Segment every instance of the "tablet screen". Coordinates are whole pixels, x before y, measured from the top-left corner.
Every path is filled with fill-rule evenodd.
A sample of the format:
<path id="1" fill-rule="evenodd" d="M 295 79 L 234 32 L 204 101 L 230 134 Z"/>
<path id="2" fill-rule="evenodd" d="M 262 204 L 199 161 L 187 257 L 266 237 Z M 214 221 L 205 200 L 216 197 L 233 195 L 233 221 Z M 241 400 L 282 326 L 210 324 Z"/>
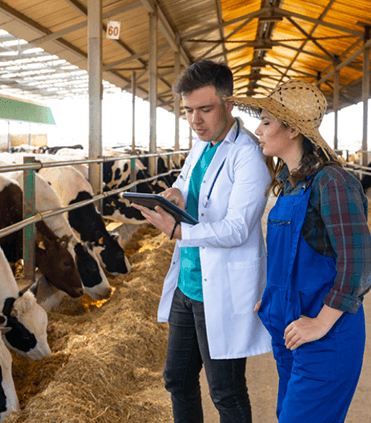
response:
<path id="1" fill-rule="evenodd" d="M 174 217 L 177 222 L 183 222 L 194 225 L 199 222 L 191 216 L 186 212 L 171 202 L 160 195 L 156 194 L 151 194 L 126 192 L 122 194 L 122 197 L 130 201 L 148 208 L 154 210 L 157 205 L 162 207 L 163 209 Z"/>

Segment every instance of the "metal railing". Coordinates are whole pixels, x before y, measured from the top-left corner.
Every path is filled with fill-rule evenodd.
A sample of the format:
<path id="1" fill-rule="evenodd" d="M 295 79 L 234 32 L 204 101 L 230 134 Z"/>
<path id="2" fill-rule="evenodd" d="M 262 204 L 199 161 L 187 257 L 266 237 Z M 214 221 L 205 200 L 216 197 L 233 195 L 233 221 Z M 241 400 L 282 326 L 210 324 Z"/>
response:
<path id="1" fill-rule="evenodd" d="M 33 264 L 34 256 L 34 246 L 36 231 L 34 225 L 40 221 L 73 210 L 77 209 L 89 204 L 97 202 L 113 195 L 116 195 L 129 190 L 142 183 L 150 182 L 159 178 L 168 176 L 181 170 L 178 168 L 170 169 L 171 165 L 171 158 L 175 155 L 188 154 L 190 150 L 179 150 L 181 151 L 148 154 L 132 155 L 122 155 L 105 157 L 94 159 L 72 160 L 66 160 L 47 162 L 41 162 L 36 160 L 31 163 L 2 165 L 0 167 L 0 173 L 18 171 L 22 171 L 31 179 L 31 194 L 28 190 L 26 183 L 23 194 L 24 199 L 23 206 L 24 210 L 35 208 L 35 179 L 34 172 L 43 168 L 48 168 L 80 164 L 99 163 L 103 163 L 120 160 L 128 160 L 131 164 L 131 182 L 124 187 L 115 189 L 94 195 L 92 199 L 86 200 L 67 206 L 43 212 L 36 212 L 30 217 L 26 217 L 21 221 L 0 230 L 0 238 L 22 229 L 24 232 L 24 259 L 25 279 L 29 279 L 34 280 L 34 268 Z M 137 159 L 166 156 L 169 170 L 168 172 L 149 177 L 145 179 L 135 180 L 135 163 Z M 347 160 L 345 164 L 345 168 L 359 174 L 360 178 L 364 175 L 371 175 L 371 168 L 348 162 L 351 155 L 348 150 L 341 150 L 342 155 L 345 151 Z M 29 267 L 32 263 L 33 270 Z M 335 152 L 340 153 L 340 149 Z M 28 234 L 25 233 L 29 230 Z"/>
<path id="2" fill-rule="evenodd" d="M 361 180 L 364 175 L 371 175 L 371 167 L 368 167 L 369 163 L 368 162 L 366 166 L 356 163 L 350 161 L 350 158 L 356 154 L 361 154 L 360 161 L 363 154 L 364 153 L 366 153 L 370 158 L 370 164 L 371 162 L 371 151 L 367 151 L 361 150 L 363 151 L 352 152 L 349 150 L 334 150 L 337 154 L 345 159 L 345 163 L 344 165 L 345 169 L 357 174 Z"/>
<path id="3" fill-rule="evenodd" d="M 171 168 L 171 159 L 172 155 L 188 154 L 189 150 L 181 150 L 181 151 L 124 156 L 105 157 L 94 159 L 72 160 L 45 162 L 34 160 L 34 157 L 25 155 L 24 160 L 32 163 L 0 165 L 0 173 L 19 171 L 24 171 L 24 178 L 29 182 L 24 184 L 23 197 L 23 204 L 24 216 L 23 220 L 0 230 L 0 238 L 11 234 L 19 230 L 23 229 L 24 249 L 23 253 L 24 261 L 24 279 L 28 280 L 32 283 L 35 279 L 34 258 L 34 248 L 36 233 L 35 224 L 40 221 L 84 206 L 131 189 L 142 183 L 150 182 L 159 178 L 168 176 L 181 170 L 178 168 L 170 169 L 168 172 L 156 175 L 145 179 L 135 180 L 135 173 L 131 172 L 131 182 L 124 187 L 115 189 L 95 195 L 90 199 L 79 202 L 72 205 L 42 212 L 34 212 L 32 216 L 26 217 L 27 211 L 31 210 L 35 210 L 35 177 L 34 172 L 43 168 L 47 168 L 80 164 L 97 163 L 102 163 L 120 160 L 130 160 L 131 166 L 135 171 L 135 161 L 140 158 L 167 156 L 168 168 Z"/>

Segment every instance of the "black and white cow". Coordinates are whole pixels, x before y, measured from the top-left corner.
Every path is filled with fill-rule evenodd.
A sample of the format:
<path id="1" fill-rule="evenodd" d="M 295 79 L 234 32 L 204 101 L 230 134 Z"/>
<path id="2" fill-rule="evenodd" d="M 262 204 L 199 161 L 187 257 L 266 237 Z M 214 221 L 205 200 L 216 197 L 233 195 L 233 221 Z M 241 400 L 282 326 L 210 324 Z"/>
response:
<path id="1" fill-rule="evenodd" d="M 121 194 L 115 194 L 108 197 L 103 203 L 103 216 L 108 219 L 133 224 L 140 224 L 145 222 L 145 220 L 139 211 L 130 206 L 130 202 L 122 198 Z M 130 159 L 118 159 L 120 160 L 111 161 L 103 163 L 103 172 L 104 192 L 108 192 L 112 190 L 125 187 L 130 184 L 131 164 Z M 159 193 L 169 188 L 168 181 L 164 179 L 143 182 L 139 184 L 135 188 L 137 192 L 148 193 Z M 147 169 L 140 159 L 136 160 L 135 173 L 137 180 L 148 179 L 150 176 Z"/>
<path id="2" fill-rule="evenodd" d="M 112 189 L 122 188 L 130 184 L 131 164 L 129 159 L 122 159 L 118 160 L 103 163 L 103 183 Z M 158 193 L 168 188 L 170 186 L 164 181 L 160 181 L 155 180 L 148 182 L 142 182 L 135 187 L 138 192 L 149 193 Z M 146 168 L 140 161 L 136 160 L 135 174 L 136 180 L 143 180 L 149 178 L 150 176 Z"/>
<path id="3" fill-rule="evenodd" d="M 58 238 L 48 226 L 42 221 L 36 223 L 37 233 L 37 239 L 35 243 L 35 262 L 40 270 L 49 280 L 54 285 L 68 294 L 72 297 L 78 297 L 84 294 L 84 290 L 79 272 L 74 259 L 68 250 L 68 244 L 69 238 L 66 237 Z M 23 195 L 22 190 L 18 183 L 2 174 L 0 174 L 0 229 L 4 228 L 21 221 L 23 217 Z M 16 263 L 19 259 L 23 258 L 23 239 L 22 232 L 20 230 L 0 238 L 0 244 L 9 262 Z"/>
<path id="4" fill-rule="evenodd" d="M 130 202 L 123 199 L 120 194 L 115 194 L 103 199 L 103 206 L 102 213 L 105 218 L 123 223 L 136 224 L 140 224 L 145 222 L 145 220 L 139 211 L 130 206 Z M 130 184 L 131 164 L 131 159 L 116 159 L 118 160 L 108 161 L 103 163 L 103 188 L 104 192 L 108 192 L 114 189 L 126 187 Z M 146 193 L 159 193 L 170 187 L 177 174 L 173 174 L 166 177 L 148 182 L 143 182 L 136 186 L 136 191 Z M 80 160 L 86 159 L 86 155 L 80 150 L 73 151 L 71 150 L 61 150 L 55 155 L 33 155 L 35 159 L 43 162 L 47 161 Z M 137 181 L 149 178 L 147 158 L 135 159 L 135 173 Z M 119 157 L 125 155 L 130 156 L 131 152 L 124 149 L 104 151 L 105 157 L 114 156 Z M 158 162 L 159 173 L 164 173 L 168 172 L 167 161 L 160 156 Z M 88 179 L 88 166 L 83 164 L 71 165 Z M 28 154 L 23 154 L 11 155 L 7 159 L 19 164 L 23 162 L 23 157 Z M 143 150 L 137 150 L 135 154 L 142 154 L 147 153 Z M 173 161 L 172 168 L 177 167 Z M 185 160 L 182 156 L 181 161 Z"/>
<path id="5" fill-rule="evenodd" d="M 6 327 L 7 323 L 7 318 L 2 314 L 0 314 L 0 422 L 3 422 L 12 411 L 18 411 L 20 410 L 18 398 L 15 387 L 12 375 L 12 357 L 2 338 L 10 329 Z"/>
<path id="6" fill-rule="evenodd" d="M 361 183 L 365 193 L 367 197 L 371 200 L 371 174 L 369 175 L 364 175 L 361 180 Z M 370 168 L 370 173 L 371 171 L 371 162 L 370 162 L 367 167 Z"/>
<path id="7" fill-rule="evenodd" d="M 94 204 L 92 203 L 68 212 L 68 220 L 72 227 L 79 235 L 82 241 L 90 243 L 100 260 L 101 265 L 110 273 L 115 276 L 129 272 L 131 267 L 123 249 L 118 241 L 118 235 L 109 233 L 106 229 L 104 222 L 101 215 L 97 210 Z M 65 206 L 71 205 L 86 200 L 93 199 L 93 192 L 90 183 L 85 179 L 83 175 L 71 166 L 64 166 L 55 168 L 44 168 L 39 171 L 39 175 L 46 179 L 56 191 Z"/>
<path id="8" fill-rule="evenodd" d="M 94 299 L 100 299 L 109 298 L 111 291 L 111 287 L 103 270 L 99 264 L 99 260 L 94 251 L 92 246 L 88 243 L 83 244 L 78 240 L 66 218 L 62 213 L 45 219 L 45 223 L 54 233 L 58 237 L 68 239 L 68 250 L 76 262 L 79 273 L 84 287 L 85 293 Z M 63 208 L 63 203 L 54 189 L 46 180 L 36 173 L 35 175 L 36 187 L 36 211 L 41 212 Z M 16 181 L 23 188 L 23 172 L 11 172 L 6 175 Z"/>
<path id="9" fill-rule="evenodd" d="M 37 304 L 35 297 L 29 290 L 22 294 L 19 289 L 9 264 L 2 249 L 0 247 L 0 312 L 7 318 L 7 327 L 11 329 L 4 334 L 4 340 L 6 345 L 15 351 L 20 355 L 32 360 L 40 360 L 45 357 L 49 357 L 51 353 L 47 340 L 47 326 L 48 318 L 44 309 Z"/>
<path id="10" fill-rule="evenodd" d="M 64 151 L 78 150 L 79 151 L 84 150 L 84 147 L 80 144 L 76 144 L 78 145 L 68 146 L 57 146 L 49 147 L 47 151 L 48 154 L 53 154 L 53 155 L 63 150 Z"/>

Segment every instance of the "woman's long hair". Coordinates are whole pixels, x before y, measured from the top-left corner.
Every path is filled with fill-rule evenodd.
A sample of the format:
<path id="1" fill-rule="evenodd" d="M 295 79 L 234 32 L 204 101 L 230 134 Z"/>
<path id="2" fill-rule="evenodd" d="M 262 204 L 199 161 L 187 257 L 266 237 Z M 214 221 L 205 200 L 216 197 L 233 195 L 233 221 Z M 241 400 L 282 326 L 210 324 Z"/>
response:
<path id="1" fill-rule="evenodd" d="M 297 182 L 304 179 L 308 176 L 314 175 L 324 167 L 330 165 L 343 166 L 342 161 L 328 158 L 321 148 L 316 147 L 307 137 L 303 136 L 303 144 L 304 152 L 299 167 L 291 171 L 290 174 L 289 179 L 292 185 L 295 186 Z M 279 195 L 283 187 L 281 182 L 276 178 L 286 166 L 285 162 L 278 157 L 276 161 L 271 157 L 266 157 L 267 164 L 273 180 L 267 189 L 266 194 L 272 192 L 275 196 Z"/>

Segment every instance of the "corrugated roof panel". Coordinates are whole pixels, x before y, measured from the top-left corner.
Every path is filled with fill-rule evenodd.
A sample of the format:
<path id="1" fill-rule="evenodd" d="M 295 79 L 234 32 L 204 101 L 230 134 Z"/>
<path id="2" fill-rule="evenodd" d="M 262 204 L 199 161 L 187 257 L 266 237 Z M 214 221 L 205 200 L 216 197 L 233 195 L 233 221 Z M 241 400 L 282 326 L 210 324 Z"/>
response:
<path id="1" fill-rule="evenodd" d="M 334 65 L 338 55 L 340 64 L 363 45 L 364 27 L 357 25 L 360 20 L 371 25 L 371 1 L 367 0 L 246 0 L 220 0 L 221 12 L 220 16 L 217 0 L 158 0 L 159 18 L 158 45 L 167 47 L 159 50 L 159 77 L 158 92 L 168 99 L 169 87 L 174 80 L 174 46 L 179 42 L 182 52 L 182 64 L 205 58 L 224 61 L 225 53 L 236 77 L 236 90 L 254 95 L 271 90 L 275 84 L 290 77 L 306 78 L 315 84 L 318 79 L 328 95 L 332 95 Z M 107 25 L 108 19 L 121 22 L 120 43 L 103 38 L 103 55 L 104 77 L 120 87 L 129 87 L 132 70 L 136 69 L 138 77 L 138 95 L 147 97 L 148 83 L 148 57 L 149 43 L 148 12 L 154 2 L 150 0 L 102 0 L 104 14 L 125 6 L 128 10 L 104 19 L 103 24 Z M 65 29 L 86 20 L 87 0 L 33 0 L 6 0 L 0 3 L 0 27 L 14 30 L 14 35 L 28 41 L 38 39 L 44 35 Z M 48 41 L 39 46 L 82 68 L 87 68 L 86 54 L 88 49 L 87 27 L 63 35 L 61 39 Z M 364 55 L 360 55 L 340 71 L 341 89 L 345 94 L 348 83 L 355 89 L 355 98 L 359 98 L 358 94 Z M 25 15 L 27 22 L 17 15 L 12 15 L 4 4 Z M 162 34 L 163 27 L 171 30 L 166 35 L 176 39 L 170 40 Z M 120 60 L 124 61 L 111 70 L 108 65 Z M 1 67 L 2 60 L 0 55 L 0 75 L 7 70 Z M 9 76 L 9 86 L 15 82 Z M 347 100 L 343 100 L 341 95 L 341 104 L 347 104 Z M 224 38 L 224 44 L 218 44 Z"/>
<path id="2" fill-rule="evenodd" d="M 262 0 L 246 0 L 248 1 L 240 0 L 223 0 L 221 1 L 223 16 L 223 20 L 226 21 L 232 20 L 257 11 L 261 8 Z M 241 24 L 243 21 L 241 19 Z"/>

